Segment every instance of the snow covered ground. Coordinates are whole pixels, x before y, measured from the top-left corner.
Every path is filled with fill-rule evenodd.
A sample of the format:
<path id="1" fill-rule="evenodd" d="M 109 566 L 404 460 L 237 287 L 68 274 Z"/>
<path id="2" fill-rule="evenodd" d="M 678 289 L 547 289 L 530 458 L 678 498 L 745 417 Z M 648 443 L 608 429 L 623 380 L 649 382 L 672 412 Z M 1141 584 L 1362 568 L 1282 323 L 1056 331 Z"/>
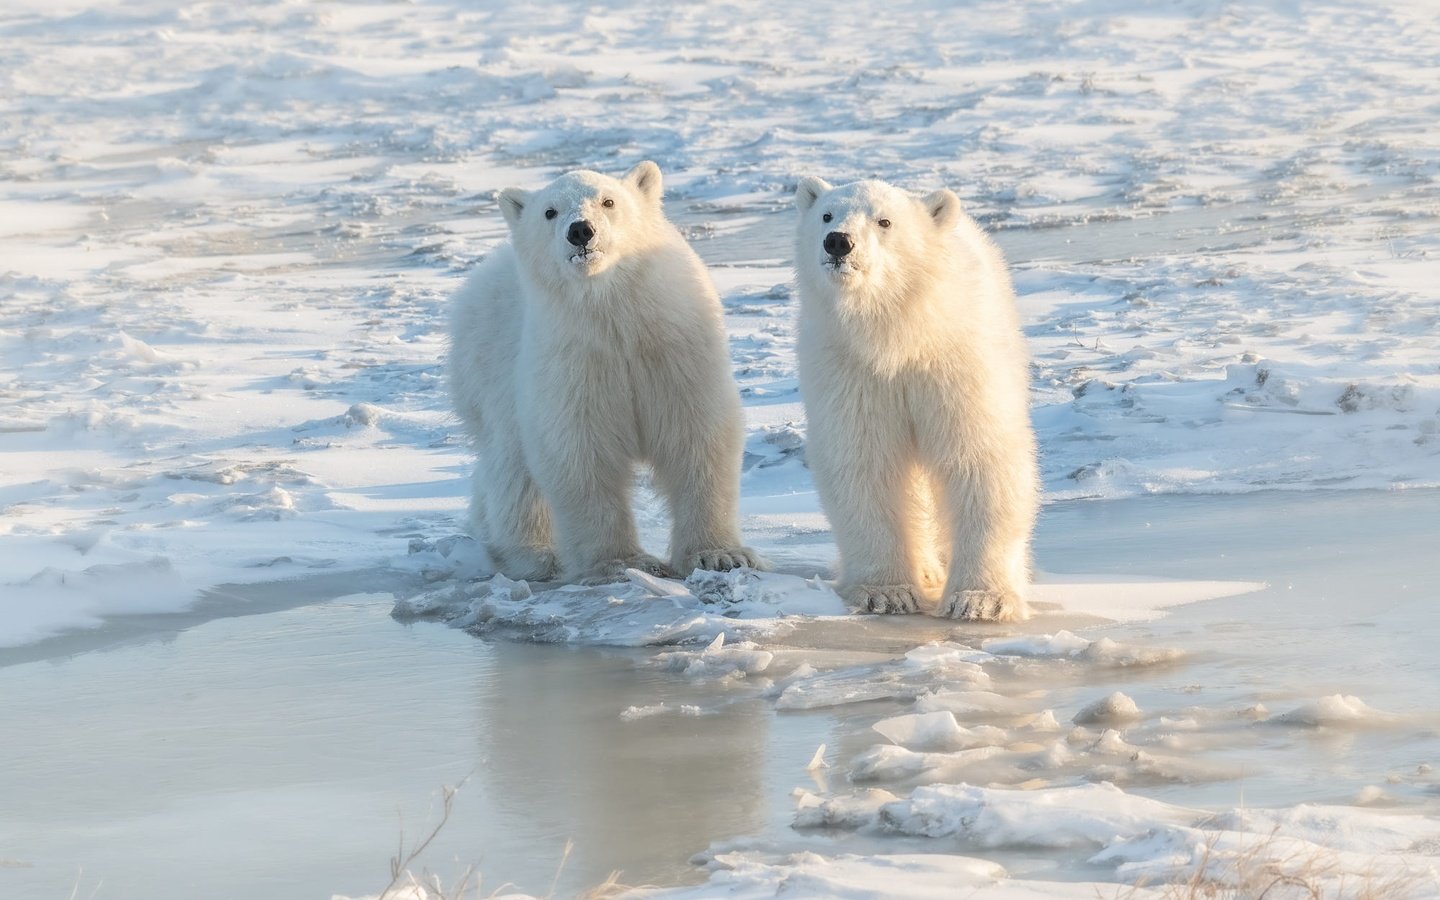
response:
<path id="1" fill-rule="evenodd" d="M 1035 362 L 1033 399 L 1048 499 L 1093 505 L 1150 495 L 1440 487 L 1440 370 L 1436 254 L 1440 244 L 1440 18 L 1425 0 L 1236 4 L 1212 0 L 844 4 L 823 9 L 790 1 L 664 5 L 625 2 L 533 8 L 522 4 L 11 0 L 0 14 L 0 663 L 71 653 L 144 630 L 311 601 L 322 595 L 396 587 L 401 610 L 534 639 L 633 644 L 697 642 L 650 653 L 675 678 L 780 677 L 772 704 L 790 710 L 875 682 L 931 719 L 851 734 L 845 772 L 867 771 L 893 800 L 833 786 L 795 801 L 802 824 L 943 842 L 977 805 L 1034 822 L 1014 788 L 1092 807 L 1132 812 L 1147 840 L 1110 841 L 1083 875 L 1101 880 L 1181 877 L 1204 810 L 1235 805 L 1179 793 L 1147 806 L 1145 778 L 1113 805 L 1094 802 L 1096 771 L 1151 758 L 1198 713 L 1098 721 L 1029 741 L 1015 735 L 1044 710 L 981 685 L 1019 667 L 1164 666 L 1167 649 L 1193 654 L 1194 637 L 1123 643 L 1093 617 L 1140 622 L 1170 604 L 1234 593 L 1304 568 L 1166 570 L 1061 552 L 1087 543 L 1083 519 L 1038 562 L 1057 573 L 1042 589 L 1047 616 L 1009 645 L 887 622 L 910 646 L 820 618 L 843 612 L 821 583 L 834 552 L 803 466 L 805 426 L 795 380 L 789 193 L 800 173 L 955 189 L 1011 256 Z M 471 582 L 483 563 L 460 535 L 468 464 L 440 382 L 445 300 L 474 261 L 504 235 L 491 192 L 583 165 L 617 172 L 646 157 L 667 171 L 667 210 L 715 269 L 750 427 L 742 492 L 746 534 L 780 565 L 782 574 L 517 598 L 527 590 Z M 1325 807 L 1339 844 L 1293 808 L 1279 778 L 1266 801 L 1285 839 L 1429 867 L 1434 792 L 1420 789 L 1395 801 L 1415 808 L 1389 824 Z M 870 844 L 860 860 L 773 859 L 764 846 L 714 853 L 726 891 L 765 891 L 791 877 L 821 893 L 836 871 L 860 885 L 889 865 L 913 879 L 983 883 L 989 862 L 882 861 Z M 1266 714 L 1302 729 L 1381 721 L 1389 728 L 1432 729 L 1326 677 L 1327 689 Z M 811 629 L 882 643 L 883 661 L 789 664 L 776 648 Z M 1429 672 L 1402 616 L 1379 627 L 1402 646 L 1396 678 Z M 658 548 L 665 523 L 642 488 L 642 529 Z M 1251 854 L 1245 828 L 1225 826 L 1216 851 Z M 1369 663 L 1341 644 L 1335 668 L 1356 676 Z M 987 711 L 958 693 L 989 692 L 1010 703 Z M 303 577 L 304 590 L 234 588 Z M 1209 766 L 1202 746 L 1177 754 Z M 1363 587 L 1344 594 L 1369 611 Z"/>

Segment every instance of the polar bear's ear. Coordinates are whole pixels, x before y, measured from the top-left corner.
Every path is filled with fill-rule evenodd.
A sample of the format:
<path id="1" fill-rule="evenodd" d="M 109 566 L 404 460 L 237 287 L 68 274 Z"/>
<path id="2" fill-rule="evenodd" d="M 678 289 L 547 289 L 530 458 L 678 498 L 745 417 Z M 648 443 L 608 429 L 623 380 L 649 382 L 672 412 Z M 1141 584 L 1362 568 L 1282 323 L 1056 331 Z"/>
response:
<path id="1" fill-rule="evenodd" d="M 498 203 L 509 227 L 513 229 L 517 227 L 522 213 L 529 200 L 529 193 L 519 188 L 508 188 L 501 191 L 498 196 Z"/>
<path id="2" fill-rule="evenodd" d="M 796 205 L 803 212 L 809 210 L 819 196 L 831 190 L 831 185 L 820 178 L 813 176 L 804 176 L 799 181 L 796 191 Z"/>
<path id="3" fill-rule="evenodd" d="M 659 203 L 662 194 L 663 180 L 661 172 L 657 164 L 652 161 L 646 160 L 638 164 L 627 173 L 623 179 L 626 183 L 634 187 L 648 200 L 653 203 Z"/>
<path id="4" fill-rule="evenodd" d="M 958 223 L 962 214 L 961 202 L 955 193 L 947 189 L 941 189 L 926 196 L 921 201 L 939 229 L 943 231 L 949 231 Z"/>

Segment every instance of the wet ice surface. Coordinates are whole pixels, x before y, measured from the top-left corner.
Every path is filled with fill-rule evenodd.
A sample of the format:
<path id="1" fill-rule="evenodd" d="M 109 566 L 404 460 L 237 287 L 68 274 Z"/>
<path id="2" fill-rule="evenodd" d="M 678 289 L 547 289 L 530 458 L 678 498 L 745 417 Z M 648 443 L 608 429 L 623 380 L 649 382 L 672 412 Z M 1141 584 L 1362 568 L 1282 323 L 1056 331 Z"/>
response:
<path id="1" fill-rule="evenodd" d="M 1151 498 L 1054 504 L 1045 515 L 1038 548 L 1043 558 L 1105 574 L 1265 579 L 1267 589 L 1172 609 L 1165 617 L 1119 626 L 1051 609 L 1021 627 L 976 627 L 922 617 L 805 618 L 747 645 L 741 637 L 634 649 L 514 641 L 529 627 L 543 640 L 555 623 L 471 632 L 424 622 L 397 628 L 388 592 L 206 623 L 160 639 L 133 639 L 112 649 L 0 667 L 8 738 L 0 747 L 0 845 L 11 862 L 0 877 L 19 896 L 52 896 L 105 879 L 102 897 L 143 897 L 183 890 L 206 897 L 367 895 L 379 891 L 400 825 L 412 836 L 434 819 L 437 787 L 470 776 L 428 865 L 447 878 L 475 861 L 491 888 L 507 880 L 538 896 L 550 889 L 567 838 L 576 845 L 559 879 L 560 896 L 599 882 L 619 867 L 626 883 L 672 885 L 708 877 L 693 855 L 722 866 L 706 892 L 806 875 L 816 885 L 913 876 L 915 891 L 964 876 L 1026 896 L 1063 896 L 1035 879 L 1102 883 L 1175 878 L 1195 846 L 1250 847 L 1280 828 L 1287 859 L 1333 851 L 1355 870 L 1390 878 L 1390 866 L 1426 871 L 1440 845 L 1440 722 L 1434 710 L 1440 665 L 1431 649 L 1440 583 L 1426 551 L 1440 519 L 1433 492 Z M 1119 692 L 1132 701 L 1140 716 L 1078 727 L 1071 721 L 1088 706 Z M 821 744 L 823 765 L 807 769 Z"/>
<path id="2" fill-rule="evenodd" d="M 836 716 L 818 768 L 795 757 L 794 834 L 772 833 L 717 844 L 701 858 L 714 874 L 707 888 L 767 897 L 783 884 L 822 894 L 857 878 L 884 893 L 909 872 L 917 892 L 938 866 L 965 885 L 973 858 L 941 862 L 889 857 L 917 851 L 978 856 L 1004 864 L 1009 876 L 988 872 L 973 883 L 1026 897 L 1030 879 L 1163 884 L 1203 871 L 1219 882 L 1265 885 L 1282 873 L 1305 878 L 1327 895 L 1427 896 L 1439 888 L 1440 810 L 1433 760 L 1440 747 L 1440 720 L 1432 701 L 1440 676 L 1431 648 L 1440 581 L 1426 551 L 1438 523 L 1433 493 L 1160 499 L 1050 507 L 1039 547 L 1049 560 L 1089 560 L 1097 572 L 1132 571 L 1138 559 L 1179 577 L 1221 573 L 1267 578 L 1265 590 L 1173 610 L 1164 618 L 1128 625 L 1095 625 L 1072 610 L 1050 608 L 1022 629 L 968 628 L 933 620 L 856 618 L 773 625 L 766 641 L 661 651 L 652 663 L 695 680 L 767 697 L 778 717 Z M 551 615 L 580 626 L 566 641 L 614 640 L 613 630 L 554 608 Z M 482 617 L 457 623 L 483 634 L 518 624 Z M 521 624 L 537 640 L 555 639 L 557 621 Z M 758 622 L 741 609 L 730 633 L 749 634 Z M 1097 896 L 1095 884 L 1074 885 L 1074 896 Z M 634 619 L 635 635 L 654 633 Z"/>
<path id="3" fill-rule="evenodd" d="M 1201 811 L 1274 805 L 1295 837 L 1348 834 L 1346 852 L 1433 854 L 1425 826 L 1290 809 L 1298 801 L 1431 813 L 1433 576 L 1428 573 L 1431 493 L 1228 499 L 1185 494 L 1440 486 L 1440 399 L 1433 259 L 1440 239 L 1433 10 L 1424 2 L 1235 9 L 1220 3 L 980 3 L 957 26 L 947 4 L 909 3 L 878 19 L 861 3 L 815 11 L 798 4 L 582 7 L 473 9 L 440 2 L 327 5 L 17 0 L 0 18 L 0 650 L 7 781 L 0 839 L 0 880 L 64 896 L 80 863 L 114 872 L 101 896 L 136 896 L 196 877 L 210 896 L 376 890 L 400 809 L 420 819 L 424 797 L 490 758 L 446 728 L 514 714 L 513 735 L 558 733 L 563 756 L 526 751 L 537 765 L 463 794 L 452 853 L 543 894 L 565 834 L 582 842 L 561 883 L 577 888 L 620 866 L 637 882 L 702 876 L 684 860 L 716 840 L 746 841 L 715 878 L 760 894 L 790 874 L 797 884 L 987 884 L 991 863 L 894 861 L 889 882 L 866 863 L 774 854 L 982 852 L 1022 877 L 1166 879 Z M 748 418 L 743 527 L 782 573 L 753 581 L 497 596 L 460 536 L 468 464 L 440 380 L 445 298 L 504 231 L 492 191 L 586 164 L 617 172 L 648 156 L 666 169 L 666 209 L 715 269 Z M 952 186 L 1010 254 L 1035 363 L 1032 395 L 1048 499 L 1172 497 L 1052 505 L 1042 526 L 1043 616 L 1015 634 L 927 620 L 846 620 L 822 582 L 835 551 L 803 465 L 806 426 L 797 395 L 788 190 L 809 171 L 837 180 L 877 175 L 918 190 Z M 910 834 L 917 788 L 941 821 L 983 796 L 946 785 L 1070 790 L 1102 779 L 1157 802 L 1154 840 L 1028 850 Z M 457 666 L 482 694 L 501 672 L 549 673 L 575 693 L 531 698 L 530 710 L 454 697 Z M 417 612 L 476 631 L 390 624 L 388 598 L 313 606 L 325 598 L 392 589 Z M 579 735 L 642 761 L 617 780 L 573 752 Z M 653 550 L 664 542 L 665 517 L 641 485 L 641 529 Z M 167 776 L 143 776 L 168 745 L 196 757 Z M 510 645 L 511 639 L 632 645 L 601 650 Z M 1271 588 L 1186 608 L 1192 602 L 1257 579 Z M 825 831 L 792 832 L 795 815 L 833 819 Z M 299 707 L 313 710 L 293 738 L 279 728 Z M 804 772 L 822 742 L 828 767 Z M 182 861 L 212 854 L 193 877 Z"/>

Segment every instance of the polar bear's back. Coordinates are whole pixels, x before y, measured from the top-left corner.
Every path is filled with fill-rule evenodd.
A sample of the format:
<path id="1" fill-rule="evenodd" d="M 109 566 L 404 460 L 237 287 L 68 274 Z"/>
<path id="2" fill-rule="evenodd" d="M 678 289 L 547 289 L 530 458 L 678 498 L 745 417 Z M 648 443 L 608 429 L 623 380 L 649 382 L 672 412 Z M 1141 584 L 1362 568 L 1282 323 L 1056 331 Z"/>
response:
<path id="1" fill-rule="evenodd" d="M 944 276 L 947 283 L 966 288 L 994 314 L 1007 324 L 1012 322 L 1018 326 L 1018 319 L 1009 267 L 1000 249 L 988 233 L 970 216 L 962 215 L 955 228 L 947 237 L 947 241 L 952 271 Z"/>
<path id="2" fill-rule="evenodd" d="M 498 246 L 481 262 L 452 300 L 450 328 L 451 342 L 448 364 L 451 397 L 470 434 L 478 437 L 485 428 L 505 428 L 513 421 L 514 373 L 523 316 L 524 294 L 514 247 L 508 242 Z"/>
<path id="3" fill-rule="evenodd" d="M 1028 384 L 1028 352 L 1024 339 L 1009 267 L 1000 248 L 976 221 L 965 214 L 947 237 L 947 270 L 937 274 L 937 282 L 945 293 L 960 334 L 976 345 L 975 352 L 986 359 L 990 370 L 996 375 L 1017 381 L 1016 387 Z"/>

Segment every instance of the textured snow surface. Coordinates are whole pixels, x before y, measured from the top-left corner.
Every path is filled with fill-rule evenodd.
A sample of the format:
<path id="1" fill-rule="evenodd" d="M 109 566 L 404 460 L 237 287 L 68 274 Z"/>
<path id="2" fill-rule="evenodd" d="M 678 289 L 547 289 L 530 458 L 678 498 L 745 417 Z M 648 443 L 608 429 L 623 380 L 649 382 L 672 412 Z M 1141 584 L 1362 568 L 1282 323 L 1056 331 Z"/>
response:
<path id="1" fill-rule="evenodd" d="M 1434 254 L 1440 238 L 1434 51 L 1440 26 L 1428 4 L 1139 2 L 901 4 L 878 16 L 863 3 L 814 12 L 794 3 L 529 8 L 432 3 L 341 4 L 132 2 L 119 6 L 18 0 L 0 15 L 0 398 L 1 497 L 0 644 L 14 646 L 124 612 L 181 608 L 210 586 L 394 561 L 408 540 L 440 540 L 458 531 L 467 463 L 439 381 L 444 303 L 468 267 L 504 234 L 492 192 L 580 165 L 617 170 L 650 156 L 667 170 L 667 209 L 716 269 L 751 426 L 745 487 L 748 531 L 801 535 L 825 528 L 802 464 L 806 426 L 796 393 L 789 193 L 800 173 L 883 177 L 916 189 L 952 186 L 1012 256 L 1035 361 L 1034 403 L 1050 497 L 1440 484 L 1440 375 L 1435 360 Z M 73 597 L 75 585 L 97 577 L 128 589 Z M 662 534 L 653 502 L 642 517 L 652 541 Z"/>

